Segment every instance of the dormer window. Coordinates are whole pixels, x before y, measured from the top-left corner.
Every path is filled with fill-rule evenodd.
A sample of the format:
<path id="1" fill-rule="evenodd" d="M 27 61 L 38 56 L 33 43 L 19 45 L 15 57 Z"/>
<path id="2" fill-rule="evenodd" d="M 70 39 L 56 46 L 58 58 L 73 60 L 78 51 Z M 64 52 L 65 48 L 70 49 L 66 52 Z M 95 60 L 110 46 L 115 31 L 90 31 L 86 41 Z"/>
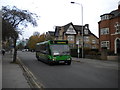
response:
<path id="1" fill-rule="evenodd" d="M 88 34 L 88 27 L 86 25 L 84 32 L 84 34 Z"/>
<path id="2" fill-rule="evenodd" d="M 101 18 L 101 20 L 108 20 L 109 19 L 109 15 L 102 15 Z"/>
<path id="3" fill-rule="evenodd" d="M 88 34 L 88 30 L 84 30 L 84 34 Z"/>
<path id="4" fill-rule="evenodd" d="M 68 41 L 74 41 L 74 37 L 75 39 L 74 35 L 68 35 L 67 38 Z"/>

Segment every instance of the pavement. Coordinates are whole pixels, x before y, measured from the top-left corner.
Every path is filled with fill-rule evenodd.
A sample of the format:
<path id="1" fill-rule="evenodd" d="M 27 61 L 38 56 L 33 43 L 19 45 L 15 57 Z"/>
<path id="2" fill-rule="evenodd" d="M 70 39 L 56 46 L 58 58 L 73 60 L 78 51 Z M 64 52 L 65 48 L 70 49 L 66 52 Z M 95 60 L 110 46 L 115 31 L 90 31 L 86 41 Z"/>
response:
<path id="1" fill-rule="evenodd" d="M 92 63 L 102 63 L 100 62 L 105 63 L 118 63 L 118 60 L 104 60 L 92 59 L 84 58 L 80 58 L 72 57 L 72 60 L 77 62 L 81 62 Z"/>
<path id="2" fill-rule="evenodd" d="M 3 56 L 0 54 L 2 57 L 2 87 L 3 89 L 8 88 L 16 89 L 19 88 L 30 88 L 30 86 L 27 80 L 24 75 L 24 73 L 22 69 L 18 63 L 11 63 L 13 59 L 13 55 L 9 53 L 7 53 Z"/>
<path id="3" fill-rule="evenodd" d="M 92 59 L 82 58 L 78 58 L 72 57 L 72 61 L 83 63 L 89 64 L 93 65 L 97 67 L 103 67 L 101 68 L 105 67 L 103 68 L 109 68 L 113 69 L 120 70 L 120 62 L 119 64 L 118 60 L 102 60 Z"/>

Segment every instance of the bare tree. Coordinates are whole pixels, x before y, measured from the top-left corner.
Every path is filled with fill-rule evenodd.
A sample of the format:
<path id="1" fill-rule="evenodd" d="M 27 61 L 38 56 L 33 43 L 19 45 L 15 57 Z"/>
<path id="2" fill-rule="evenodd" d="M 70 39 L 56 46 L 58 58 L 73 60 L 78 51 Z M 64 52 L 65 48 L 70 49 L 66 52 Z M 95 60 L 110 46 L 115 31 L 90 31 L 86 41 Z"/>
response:
<path id="1" fill-rule="evenodd" d="M 18 36 L 19 33 L 20 35 L 21 33 L 20 25 L 21 26 L 25 27 L 24 28 L 28 26 L 28 23 L 31 23 L 31 25 L 36 26 L 37 26 L 37 22 L 35 21 L 39 18 L 35 13 L 31 13 L 31 12 L 27 10 L 23 10 L 19 9 L 18 8 L 14 6 L 11 8 L 9 7 L 11 6 L 3 6 L 2 9 L 2 18 L 12 26 L 13 30 L 17 32 L 18 34 L 16 34 L 12 36 L 12 37 L 14 41 L 14 55 L 13 62 L 17 62 L 16 61 L 17 52 L 16 43 Z"/>

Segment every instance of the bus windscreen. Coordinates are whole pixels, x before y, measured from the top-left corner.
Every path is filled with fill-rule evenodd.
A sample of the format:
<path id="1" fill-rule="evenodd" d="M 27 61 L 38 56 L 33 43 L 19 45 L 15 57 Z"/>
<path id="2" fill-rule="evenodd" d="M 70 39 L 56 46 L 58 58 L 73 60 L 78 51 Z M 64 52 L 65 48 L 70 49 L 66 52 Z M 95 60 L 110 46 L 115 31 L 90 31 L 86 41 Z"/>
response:
<path id="1" fill-rule="evenodd" d="M 67 45 L 50 45 L 50 46 L 52 53 L 54 56 L 59 55 L 70 55 L 69 46 Z"/>

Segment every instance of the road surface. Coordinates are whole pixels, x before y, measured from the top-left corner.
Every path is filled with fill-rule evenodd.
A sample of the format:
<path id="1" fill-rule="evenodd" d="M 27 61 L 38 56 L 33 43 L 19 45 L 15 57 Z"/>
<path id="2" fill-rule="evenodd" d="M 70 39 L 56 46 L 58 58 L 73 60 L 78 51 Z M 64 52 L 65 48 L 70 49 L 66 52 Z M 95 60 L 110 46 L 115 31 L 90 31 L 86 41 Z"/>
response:
<path id="1" fill-rule="evenodd" d="M 28 69 L 32 72 L 39 82 L 43 84 L 45 88 L 118 88 L 118 72 L 117 68 L 110 68 L 110 66 L 107 68 L 106 68 L 108 64 L 101 65 L 101 64 L 92 63 L 82 62 L 78 62 L 72 61 L 72 64 L 70 65 L 57 65 L 51 66 L 42 62 L 37 60 L 35 56 L 35 53 L 31 52 L 24 52 L 18 51 L 18 56 L 25 65 L 26 67 L 27 65 Z M 98 61 L 99 62 L 103 63 L 102 62 L 102 61 Z M 97 62 L 97 60 L 95 61 Z"/>

